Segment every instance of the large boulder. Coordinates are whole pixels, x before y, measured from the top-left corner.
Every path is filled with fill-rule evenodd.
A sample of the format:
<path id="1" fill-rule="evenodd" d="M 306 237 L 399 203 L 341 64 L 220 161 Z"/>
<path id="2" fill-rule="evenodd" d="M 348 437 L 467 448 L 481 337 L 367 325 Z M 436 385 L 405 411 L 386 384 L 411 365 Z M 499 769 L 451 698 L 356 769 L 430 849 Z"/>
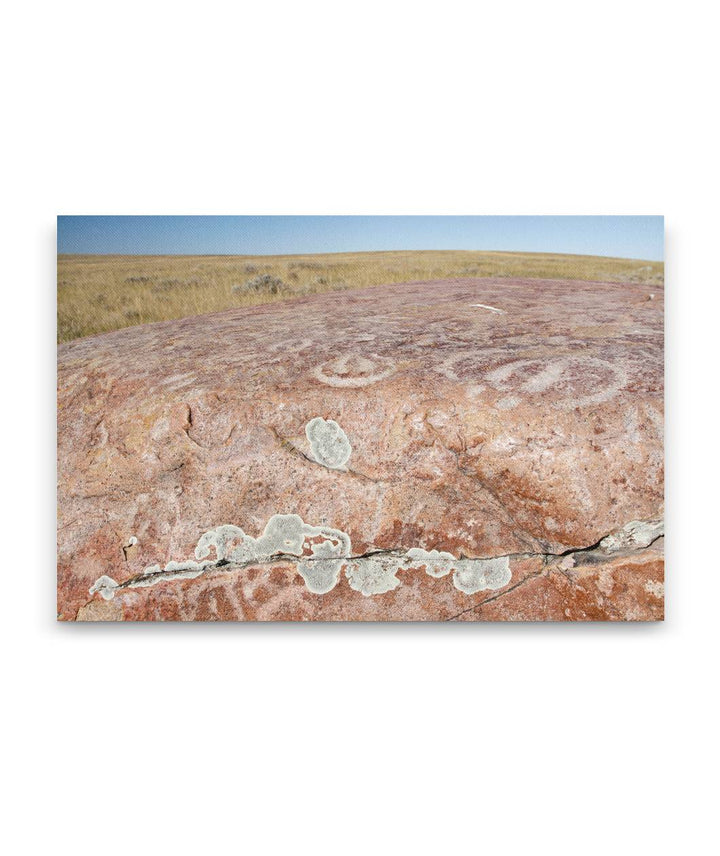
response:
<path id="1" fill-rule="evenodd" d="M 237 620 L 655 619 L 663 616 L 663 296 L 661 287 L 597 282 L 476 279 L 374 287 L 132 328 L 60 345 L 58 408 L 58 616 L 67 620 Z"/>

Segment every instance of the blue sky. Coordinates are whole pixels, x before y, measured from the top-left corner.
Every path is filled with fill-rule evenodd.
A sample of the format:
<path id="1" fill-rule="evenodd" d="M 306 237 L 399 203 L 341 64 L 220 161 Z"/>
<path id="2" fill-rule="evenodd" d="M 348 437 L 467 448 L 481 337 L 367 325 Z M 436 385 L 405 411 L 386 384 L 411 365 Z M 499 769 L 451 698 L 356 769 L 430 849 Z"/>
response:
<path id="1" fill-rule="evenodd" d="M 659 216 L 58 216 L 58 252 L 97 254 L 219 254 L 260 255 L 422 249 L 494 250 L 585 254 L 656 260 L 663 260 L 663 218 Z"/>

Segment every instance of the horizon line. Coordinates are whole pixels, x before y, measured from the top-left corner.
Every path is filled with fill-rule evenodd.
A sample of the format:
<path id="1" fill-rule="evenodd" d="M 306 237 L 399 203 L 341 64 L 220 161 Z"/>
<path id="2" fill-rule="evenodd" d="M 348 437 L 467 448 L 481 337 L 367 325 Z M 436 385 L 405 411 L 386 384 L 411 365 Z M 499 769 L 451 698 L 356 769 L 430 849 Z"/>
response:
<path id="1" fill-rule="evenodd" d="M 57 257 L 146 258 L 161 258 L 165 257 L 186 258 L 289 258 L 301 256 L 362 255 L 373 255 L 403 253 L 469 253 L 505 255 L 559 256 L 567 256 L 581 258 L 600 258 L 615 260 L 646 262 L 656 264 L 664 264 L 666 259 L 653 259 L 630 256 L 621 256 L 598 253 L 577 253 L 525 250 L 480 250 L 459 248 L 449 249 L 426 249 L 417 250 L 413 249 L 374 250 L 343 250 L 320 252 L 276 253 L 117 253 L 57 252 Z"/>

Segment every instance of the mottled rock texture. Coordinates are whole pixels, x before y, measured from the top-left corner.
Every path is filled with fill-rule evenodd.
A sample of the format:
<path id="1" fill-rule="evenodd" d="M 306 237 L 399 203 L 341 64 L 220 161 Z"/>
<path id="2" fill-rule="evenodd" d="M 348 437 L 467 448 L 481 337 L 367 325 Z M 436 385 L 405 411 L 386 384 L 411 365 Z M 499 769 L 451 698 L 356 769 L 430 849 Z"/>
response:
<path id="1" fill-rule="evenodd" d="M 659 286 L 546 280 L 484 279 L 405 284 L 351 291 L 123 330 L 59 346 L 58 411 L 58 614 L 61 619 L 100 620 L 651 620 L 663 617 L 663 293 Z M 204 534 L 226 523 L 242 528 L 247 544 L 256 545 L 273 515 L 299 515 L 308 540 L 264 558 L 242 546 L 225 560 L 212 551 L 184 574 L 162 576 L 168 562 L 196 562 L 195 548 Z M 308 590 L 291 552 L 335 563 L 338 555 L 358 557 L 354 571 L 343 563 L 325 567 L 321 594 Z M 452 569 L 452 560 L 507 557 L 509 580 L 502 562 Z M 422 565 L 420 549 L 444 554 L 432 568 Z M 327 540 L 334 531 L 347 534 L 351 547 Z M 161 575 L 142 581 L 146 569 L 156 566 Z M 90 588 L 105 575 L 113 586 Z"/>

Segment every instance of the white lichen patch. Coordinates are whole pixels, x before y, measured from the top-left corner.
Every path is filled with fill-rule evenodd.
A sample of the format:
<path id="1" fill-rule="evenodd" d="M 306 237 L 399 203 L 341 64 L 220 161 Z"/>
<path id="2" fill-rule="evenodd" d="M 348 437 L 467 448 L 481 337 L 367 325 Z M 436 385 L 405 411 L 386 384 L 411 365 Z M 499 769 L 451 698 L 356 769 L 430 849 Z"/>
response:
<path id="1" fill-rule="evenodd" d="M 466 594 L 472 594 L 486 589 L 497 590 L 508 584 L 511 578 L 511 574 L 508 556 L 486 559 L 462 559 L 456 561 L 453 577 L 453 583 L 456 588 Z"/>
<path id="2" fill-rule="evenodd" d="M 382 594 L 397 588 L 401 581 L 397 578 L 396 574 L 404 565 L 402 558 L 385 556 L 363 557 L 347 564 L 346 573 L 350 587 L 366 596 Z"/>
<path id="3" fill-rule="evenodd" d="M 338 542 L 324 541 L 319 544 L 312 544 L 312 555 L 305 560 L 298 561 L 297 570 L 302 577 L 309 591 L 316 594 L 325 594 L 334 588 L 339 579 L 340 573 L 345 562 L 342 556 L 338 557 Z"/>
<path id="4" fill-rule="evenodd" d="M 311 447 L 311 453 L 316 462 L 330 469 L 342 469 L 350 458 L 352 447 L 345 433 L 338 423 L 333 420 L 326 420 L 321 417 L 315 417 L 306 424 L 305 432 Z"/>
<path id="5" fill-rule="evenodd" d="M 170 561 L 163 568 L 158 564 L 147 567 L 142 573 L 120 584 L 106 576 L 99 578 L 90 590 L 91 595 L 98 592 L 107 600 L 113 597 L 117 589 L 144 588 L 167 580 L 193 579 L 210 570 L 265 563 L 285 559 L 295 560 L 298 570 L 310 591 L 319 594 L 327 593 L 337 584 L 342 567 L 351 550 L 350 538 L 346 533 L 324 526 L 317 527 L 305 523 L 297 514 L 271 516 L 262 535 L 258 539 L 248 535 L 238 526 L 225 524 L 208 531 L 201 536 L 195 549 L 196 561 Z M 215 551 L 215 559 L 209 559 L 211 551 Z"/>
<path id="6" fill-rule="evenodd" d="M 200 563 L 190 560 L 183 562 L 169 561 L 163 569 L 158 565 L 154 565 L 147 568 L 143 571 L 142 575 L 135 580 L 132 587 L 146 587 L 152 585 L 161 580 L 193 579 L 199 576 L 213 563 L 208 561 Z"/>
<path id="7" fill-rule="evenodd" d="M 451 572 L 454 566 L 457 561 L 452 554 L 434 549 L 429 551 L 419 548 L 412 548 L 406 553 L 407 557 L 413 564 L 420 565 L 424 565 L 427 573 L 434 578 L 440 578 L 445 576 Z"/>
<path id="8" fill-rule="evenodd" d="M 486 559 L 459 559 L 448 553 L 435 550 L 428 551 L 418 548 L 413 548 L 406 553 L 407 560 L 414 566 L 424 566 L 427 574 L 435 578 L 444 577 L 452 571 L 454 587 L 468 595 L 487 589 L 500 589 L 510 581 L 511 575 L 508 556 Z"/>
<path id="9" fill-rule="evenodd" d="M 644 588 L 646 592 L 659 599 L 664 599 L 664 583 L 662 582 L 651 580 L 647 580 L 644 584 Z"/>
<path id="10" fill-rule="evenodd" d="M 350 555 L 350 538 L 344 532 L 323 526 L 317 527 L 305 523 L 299 515 L 275 515 L 268 521 L 262 536 L 256 539 L 246 534 L 239 527 L 228 525 L 221 526 L 204 534 L 201 538 L 195 552 L 197 558 L 203 558 L 208 555 L 211 548 L 215 549 L 218 561 L 225 561 L 231 564 L 265 563 L 280 557 L 295 557 L 302 560 L 298 565 L 298 570 L 310 591 L 321 594 L 330 591 L 337 583 L 342 565 L 338 560 Z"/>
<path id="11" fill-rule="evenodd" d="M 211 547 L 215 550 L 217 560 L 230 560 L 230 556 L 242 545 L 246 537 L 244 531 L 239 527 L 233 525 L 225 524 L 208 531 L 202 535 L 195 549 L 195 555 L 197 559 L 203 559 L 210 555 Z"/>
<path id="12" fill-rule="evenodd" d="M 105 600 L 111 600 L 114 596 L 115 590 L 118 586 L 118 584 L 114 579 L 104 574 L 103 576 L 99 577 L 89 590 L 90 596 L 96 593 L 100 593 Z"/>
<path id="13" fill-rule="evenodd" d="M 632 550 L 645 548 L 664 534 L 664 521 L 660 519 L 648 521 L 631 521 L 619 530 L 607 536 L 600 541 L 599 548 L 610 554 L 626 550 Z"/>
<path id="14" fill-rule="evenodd" d="M 510 555 L 487 558 L 457 558 L 448 552 L 416 547 L 405 551 L 375 551 L 353 557 L 350 536 L 341 530 L 307 524 L 297 514 L 276 514 L 269 519 L 262 534 L 256 538 L 248 535 L 238 526 L 225 524 L 205 532 L 199 539 L 195 552 L 196 560 L 170 561 L 163 568 L 158 564 L 147 567 L 143 572 L 120 583 L 106 575 L 101 576 L 89 590 L 91 596 L 98 593 L 106 600 L 111 600 L 118 590 L 141 588 L 172 580 L 192 580 L 207 572 L 232 572 L 244 567 L 279 562 L 293 564 L 310 592 L 321 596 L 336 587 L 344 568 L 350 588 L 366 597 L 381 595 L 397 588 L 403 583 L 397 572 L 423 571 L 437 580 L 451 574 L 455 589 L 470 596 L 484 590 L 500 590 L 511 581 Z M 609 554 L 642 550 L 663 535 L 663 520 L 655 519 L 647 521 L 633 521 L 602 539 L 597 546 L 584 550 Z M 662 582 L 648 582 L 645 590 L 657 597 L 663 597 Z M 559 567 L 568 571 L 575 566 L 574 556 L 562 557 Z"/>
<path id="15" fill-rule="evenodd" d="M 324 594 L 334 588 L 338 581 L 346 557 L 350 555 L 350 538 L 346 533 L 326 527 L 306 527 L 310 530 L 311 544 L 311 555 L 307 558 L 298 563 L 298 571 L 305 581 L 306 585 L 311 592 L 318 594 Z M 318 543 L 317 536 L 325 539 Z"/>
<path id="16" fill-rule="evenodd" d="M 364 596 L 380 595 L 395 589 L 402 583 L 397 575 L 400 570 L 424 570 L 429 576 L 438 579 L 453 573 L 453 583 L 458 590 L 471 594 L 484 589 L 498 589 L 510 580 L 509 560 L 507 556 L 494 559 L 457 559 L 449 552 L 412 548 L 405 553 L 391 551 L 352 556 L 350 537 L 346 532 L 323 525 L 317 526 L 307 524 L 297 514 L 277 514 L 269 519 L 262 534 L 256 538 L 245 533 L 239 526 L 224 524 L 207 531 L 200 537 L 195 552 L 195 560 L 170 561 L 162 568 L 158 563 L 145 568 L 143 572 L 121 583 L 102 575 L 89 590 L 91 595 L 98 593 L 106 600 L 112 599 L 117 591 L 149 587 L 165 581 L 194 579 L 209 571 L 231 571 L 251 565 L 285 562 L 293 563 L 309 591 L 319 595 L 326 594 L 336 586 L 344 567 L 350 587 Z"/>

